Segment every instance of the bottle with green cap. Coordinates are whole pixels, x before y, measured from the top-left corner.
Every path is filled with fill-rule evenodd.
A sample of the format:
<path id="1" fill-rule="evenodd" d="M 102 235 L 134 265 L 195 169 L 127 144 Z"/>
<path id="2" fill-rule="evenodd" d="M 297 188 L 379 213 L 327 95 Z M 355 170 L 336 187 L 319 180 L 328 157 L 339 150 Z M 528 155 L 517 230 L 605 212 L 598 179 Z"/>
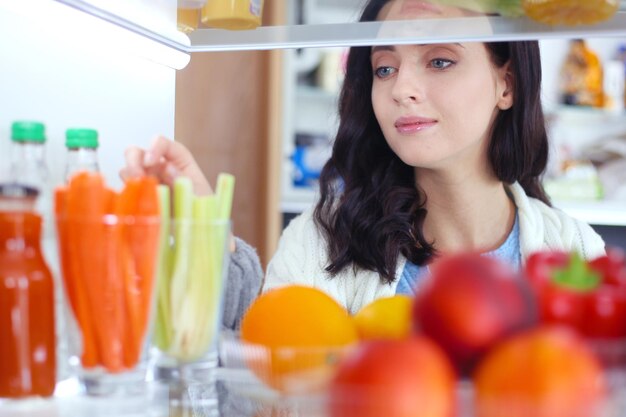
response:
<path id="1" fill-rule="evenodd" d="M 44 228 L 43 233 L 44 239 L 54 238 L 54 231 L 52 223 L 52 185 L 46 160 L 45 151 L 46 138 L 45 125 L 38 121 L 14 121 L 11 128 L 11 137 L 13 144 L 13 150 L 10 168 L 13 182 L 34 188 L 40 193 L 37 202 L 36 210 L 44 219 Z"/>
<path id="2" fill-rule="evenodd" d="M 45 145 L 46 141 L 45 126 L 43 123 L 34 121 L 17 121 L 12 123 L 12 134 L 11 138 L 13 143 L 13 154 L 11 162 L 11 172 L 13 179 L 23 185 L 29 186 L 37 189 L 41 194 L 50 190 L 47 186 L 49 175 L 45 157 Z"/>
<path id="3" fill-rule="evenodd" d="M 56 373 L 57 365 L 55 327 L 55 283 L 50 269 L 44 259 L 40 242 L 43 224 L 41 216 L 34 212 L 38 190 L 32 187 L 14 183 L 1 183 L 0 188 L 0 390 L 0 411 L 6 398 L 12 401 L 26 401 L 18 406 L 27 416 L 31 397 L 49 397 L 53 395 L 56 383 Z M 7 415 L 12 415 L 10 407 Z M 16 408 L 15 412 L 23 413 Z M 0 415 L 6 415 L 2 410 Z"/>
<path id="4" fill-rule="evenodd" d="M 11 181 L 16 184 L 37 190 L 38 196 L 35 202 L 34 210 L 42 219 L 40 238 L 43 256 L 52 273 L 55 287 L 60 287 L 60 268 L 56 248 L 56 236 L 54 224 L 52 191 L 53 183 L 50 178 L 50 174 L 46 160 L 45 148 L 47 139 L 45 125 L 38 121 L 14 121 L 11 127 L 12 152 L 11 167 Z M 59 337 L 57 352 L 60 359 L 67 358 L 64 338 Z M 62 291 L 55 291 L 55 304 L 58 315 L 62 310 Z M 62 364 L 58 369 L 60 375 L 67 374 L 66 367 Z M 63 334 L 64 328 L 57 327 L 57 334 Z M 62 326 L 64 321 L 57 321 L 57 326 Z"/>
<path id="5" fill-rule="evenodd" d="M 97 149 L 99 144 L 98 139 L 98 134 L 97 130 L 85 128 L 72 128 L 66 130 L 66 138 L 67 158 L 65 176 L 66 183 L 70 181 L 71 176 L 80 171 L 99 172 L 99 167 L 97 153 Z"/>

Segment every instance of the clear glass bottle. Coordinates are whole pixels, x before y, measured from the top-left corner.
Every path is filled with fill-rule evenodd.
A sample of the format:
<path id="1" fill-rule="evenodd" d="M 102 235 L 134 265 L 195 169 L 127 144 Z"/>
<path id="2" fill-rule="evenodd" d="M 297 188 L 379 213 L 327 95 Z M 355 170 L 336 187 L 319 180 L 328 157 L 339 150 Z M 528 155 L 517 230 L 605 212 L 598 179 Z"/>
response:
<path id="1" fill-rule="evenodd" d="M 64 177 L 66 182 L 77 172 L 81 171 L 100 172 L 97 153 L 97 149 L 99 145 L 98 137 L 98 133 L 95 129 L 79 128 L 73 128 L 66 131 L 66 139 L 67 157 L 66 168 Z"/>
<path id="2" fill-rule="evenodd" d="M 13 153 L 11 163 L 11 171 L 13 180 L 20 183 L 37 189 L 42 197 L 44 192 L 49 191 L 47 184 L 49 174 L 45 157 L 45 145 L 46 141 L 45 126 L 43 123 L 32 121 L 17 121 L 12 124 L 12 131 Z M 40 197 L 38 207 L 43 204 Z"/>
<path id="3" fill-rule="evenodd" d="M 60 270 L 56 245 L 56 234 L 54 222 L 52 197 L 53 185 L 47 163 L 45 150 L 47 138 L 44 124 L 37 121 L 16 121 L 12 124 L 11 137 L 13 145 L 10 173 L 11 181 L 15 183 L 33 188 L 38 191 L 38 197 L 33 210 L 41 217 L 42 223 L 39 235 L 41 250 L 46 263 L 51 271 L 55 287 L 55 302 L 57 317 L 63 313 L 63 291 L 61 291 Z M 66 332 L 63 320 L 56 320 L 56 331 L 59 336 L 57 340 L 57 369 L 59 379 L 64 379 L 68 374 L 68 370 L 64 360 L 67 356 L 67 347 Z"/>
<path id="4" fill-rule="evenodd" d="M 54 284 L 52 275 L 42 255 L 40 243 L 42 220 L 40 216 L 34 212 L 34 204 L 38 191 L 31 187 L 14 184 L 0 184 L 0 335 L 0 398 L 17 399 L 36 396 L 50 397 L 55 389 L 56 378 Z"/>
<path id="5" fill-rule="evenodd" d="M 17 121 L 12 124 L 13 155 L 11 160 L 10 177 L 13 182 L 34 188 L 38 191 L 38 198 L 34 210 L 43 217 L 42 235 L 45 255 L 48 262 L 56 258 L 51 249 L 52 242 L 55 236 L 53 223 L 52 208 L 52 184 L 50 180 L 50 173 L 46 161 L 45 147 L 46 141 L 45 124 L 35 121 Z"/>

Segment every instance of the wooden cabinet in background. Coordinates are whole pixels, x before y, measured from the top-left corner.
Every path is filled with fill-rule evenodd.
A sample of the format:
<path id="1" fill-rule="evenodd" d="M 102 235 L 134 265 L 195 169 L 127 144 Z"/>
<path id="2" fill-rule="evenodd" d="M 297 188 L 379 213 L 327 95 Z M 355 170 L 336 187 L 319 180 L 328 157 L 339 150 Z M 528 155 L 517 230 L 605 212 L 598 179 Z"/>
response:
<path id="1" fill-rule="evenodd" d="M 176 81 L 175 140 L 187 145 L 213 185 L 219 172 L 229 172 L 236 176 L 236 183 L 233 207 L 233 232 L 256 248 L 264 267 L 275 250 L 281 227 L 279 208 L 279 170 L 281 154 L 280 144 L 282 105 L 281 100 L 282 50 L 268 51 L 218 52 L 193 53 L 189 66 L 177 72 Z M 285 21 L 283 4 L 267 2 L 264 13 L 264 24 L 274 25 Z"/>

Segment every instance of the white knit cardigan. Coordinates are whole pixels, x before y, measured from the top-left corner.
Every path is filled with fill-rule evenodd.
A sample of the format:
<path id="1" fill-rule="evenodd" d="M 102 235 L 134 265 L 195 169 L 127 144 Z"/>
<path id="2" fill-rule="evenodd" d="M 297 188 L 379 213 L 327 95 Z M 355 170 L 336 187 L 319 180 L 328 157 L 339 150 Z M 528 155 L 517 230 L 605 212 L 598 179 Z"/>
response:
<path id="1" fill-rule="evenodd" d="M 326 292 L 354 314 L 362 307 L 375 299 L 395 294 L 397 284 L 406 262 L 403 256 L 399 257 L 396 272 L 396 278 L 391 284 L 383 283 L 376 272 L 347 267 L 332 278 L 324 269 L 328 262 L 325 241 L 318 231 L 313 219 L 313 209 L 311 208 L 291 221 L 281 236 L 277 251 L 269 263 L 263 286 L 263 291 L 289 284 L 297 284 L 313 286 Z M 528 197 L 519 183 L 513 183 L 507 187 L 518 209 L 520 233 L 520 249 L 522 262 L 534 251 L 545 249 L 577 251 L 586 259 L 592 259 L 605 253 L 603 240 L 588 224 L 572 218 L 560 210 L 548 206 L 537 199 Z"/>

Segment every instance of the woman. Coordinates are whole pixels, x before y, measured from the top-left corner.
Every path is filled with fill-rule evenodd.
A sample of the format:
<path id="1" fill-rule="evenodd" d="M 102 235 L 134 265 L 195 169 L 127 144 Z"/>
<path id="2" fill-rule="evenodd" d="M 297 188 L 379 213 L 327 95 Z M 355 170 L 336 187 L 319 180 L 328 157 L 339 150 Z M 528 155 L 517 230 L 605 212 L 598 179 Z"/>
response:
<path id="1" fill-rule="evenodd" d="M 295 282 L 324 289 L 353 313 L 377 297 L 413 292 L 435 256 L 458 251 L 475 251 L 500 258 L 518 268 L 532 251 L 548 248 L 580 252 L 587 259 L 604 253 L 604 242 L 589 226 L 551 207 L 539 181 L 547 163 L 548 145 L 540 99 L 541 68 L 537 42 L 516 42 L 354 47 L 350 52 L 339 104 L 340 124 L 331 156 L 320 177 L 321 196 L 315 208 L 294 219 L 284 231 L 276 254 L 269 263 L 263 290 Z M 365 7 L 360 21 L 458 16 L 466 11 L 413 0 L 371 0 Z"/>
<path id="2" fill-rule="evenodd" d="M 353 312 L 376 298 L 400 292 L 410 293 L 424 274 L 428 264 L 436 255 L 463 250 L 491 254 L 518 267 L 531 252 L 546 248 L 578 251 L 587 259 L 604 253 L 604 243 L 589 226 L 551 208 L 539 181 L 547 163 L 548 145 L 540 99 L 541 66 L 537 42 L 484 43 L 351 48 L 346 75 L 340 98 L 340 124 L 331 158 L 320 177 L 321 197 L 314 211 L 305 213 L 290 224 L 283 234 L 278 250 L 268 267 L 264 290 L 295 281 L 323 288 Z M 397 1 L 371 0 L 363 12 L 362 21 L 380 19 L 395 20 L 410 17 L 436 17 L 442 14 L 451 15 L 454 10 L 417 1 Z"/>

